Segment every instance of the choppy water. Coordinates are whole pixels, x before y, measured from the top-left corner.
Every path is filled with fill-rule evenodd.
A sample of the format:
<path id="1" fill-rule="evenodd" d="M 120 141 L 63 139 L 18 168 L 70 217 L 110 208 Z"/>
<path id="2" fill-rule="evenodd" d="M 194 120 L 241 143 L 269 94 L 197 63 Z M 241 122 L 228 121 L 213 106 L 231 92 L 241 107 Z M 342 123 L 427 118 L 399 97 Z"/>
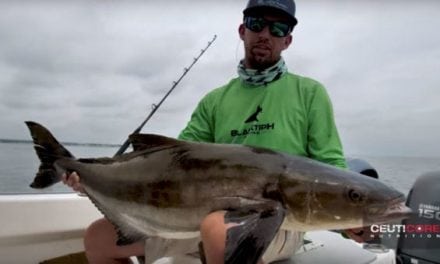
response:
<path id="1" fill-rule="evenodd" d="M 32 180 L 39 165 L 37 158 L 34 152 L 32 144 L 18 143 L 0 143 L 0 194 L 31 193 L 67 192 L 71 191 L 60 183 L 45 190 L 35 190 L 29 187 Z M 430 171 L 440 171 L 440 158 L 420 157 L 378 157 L 356 156 L 369 162 L 379 173 L 380 179 L 405 193 L 407 193 L 418 176 Z M 117 151 L 116 147 L 69 146 L 68 148 L 76 157 L 94 157 L 111 156 Z"/>

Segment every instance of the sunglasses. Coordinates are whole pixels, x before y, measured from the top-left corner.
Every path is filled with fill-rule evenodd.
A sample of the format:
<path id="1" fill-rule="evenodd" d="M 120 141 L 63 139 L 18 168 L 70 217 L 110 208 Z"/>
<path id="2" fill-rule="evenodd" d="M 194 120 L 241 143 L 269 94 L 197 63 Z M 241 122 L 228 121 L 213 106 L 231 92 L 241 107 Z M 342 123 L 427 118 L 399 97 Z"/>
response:
<path id="1" fill-rule="evenodd" d="M 244 19 L 244 23 L 245 27 L 254 32 L 260 32 L 267 26 L 269 26 L 269 31 L 272 36 L 277 37 L 284 37 L 288 35 L 294 27 L 292 25 L 286 22 L 273 21 L 269 21 L 261 17 L 257 17 L 247 16 Z"/>

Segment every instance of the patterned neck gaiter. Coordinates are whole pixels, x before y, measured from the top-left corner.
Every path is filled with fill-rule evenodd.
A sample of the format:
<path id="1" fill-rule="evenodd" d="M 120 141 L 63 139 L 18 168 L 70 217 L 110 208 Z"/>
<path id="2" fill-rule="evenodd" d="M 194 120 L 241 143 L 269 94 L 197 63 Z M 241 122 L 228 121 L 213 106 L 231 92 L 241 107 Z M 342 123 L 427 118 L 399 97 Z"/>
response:
<path id="1" fill-rule="evenodd" d="M 246 69 L 243 63 L 243 60 L 239 62 L 238 69 L 238 74 L 242 81 L 248 84 L 255 86 L 265 85 L 273 81 L 277 80 L 287 71 L 287 67 L 282 57 L 276 64 L 264 70 Z"/>

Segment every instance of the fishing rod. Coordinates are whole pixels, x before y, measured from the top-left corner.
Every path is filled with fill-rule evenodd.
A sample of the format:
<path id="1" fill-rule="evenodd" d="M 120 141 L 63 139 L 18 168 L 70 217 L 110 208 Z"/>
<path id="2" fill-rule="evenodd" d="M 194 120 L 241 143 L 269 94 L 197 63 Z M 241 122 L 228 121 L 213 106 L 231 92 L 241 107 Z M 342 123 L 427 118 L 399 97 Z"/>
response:
<path id="1" fill-rule="evenodd" d="M 154 104 L 152 105 L 152 109 L 148 116 L 146 118 L 141 124 L 141 125 L 134 130 L 132 134 L 135 134 L 140 132 L 141 130 L 145 125 L 151 118 L 161 105 L 176 87 L 184 77 L 200 58 L 216 39 L 218 35 L 214 35 L 214 37 L 209 41 L 208 42 L 207 46 L 203 49 L 201 49 L 201 51 L 198 56 L 194 58 L 192 63 L 187 67 L 184 68 L 184 71 L 177 81 L 173 81 L 173 85 L 165 95 L 160 101 L 158 104 Z M 115 154 L 115 156 L 117 156 L 123 154 L 126 150 L 130 144 L 130 141 L 128 137 Z"/>

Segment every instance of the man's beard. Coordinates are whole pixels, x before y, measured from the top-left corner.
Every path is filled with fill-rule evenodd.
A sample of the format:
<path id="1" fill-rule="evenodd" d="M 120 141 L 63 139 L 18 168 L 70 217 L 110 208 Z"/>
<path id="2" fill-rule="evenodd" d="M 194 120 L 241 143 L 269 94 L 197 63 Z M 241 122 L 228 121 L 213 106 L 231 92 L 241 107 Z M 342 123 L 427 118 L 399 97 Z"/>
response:
<path id="1" fill-rule="evenodd" d="M 273 60 L 272 58 L 263 57 L 259 56 L 250 56 L 249 60 L 248 58 L 248 63 L 251 69 L 263 70 L 268 68 L 272 66 L 278 62 L 279 58 L 277 60 Z"/>
<path id="2" fill-rule="evenodd" d="M 260 55 L 252 49 L 251 49 L 248 55 L 248 62 L 249 66 L 253 69 L 262 70 L 270 67 L 277 63 L 280 58 L 279 57 L 274 59 L 272 56 L 271 51 L 270 54 Z"/>

